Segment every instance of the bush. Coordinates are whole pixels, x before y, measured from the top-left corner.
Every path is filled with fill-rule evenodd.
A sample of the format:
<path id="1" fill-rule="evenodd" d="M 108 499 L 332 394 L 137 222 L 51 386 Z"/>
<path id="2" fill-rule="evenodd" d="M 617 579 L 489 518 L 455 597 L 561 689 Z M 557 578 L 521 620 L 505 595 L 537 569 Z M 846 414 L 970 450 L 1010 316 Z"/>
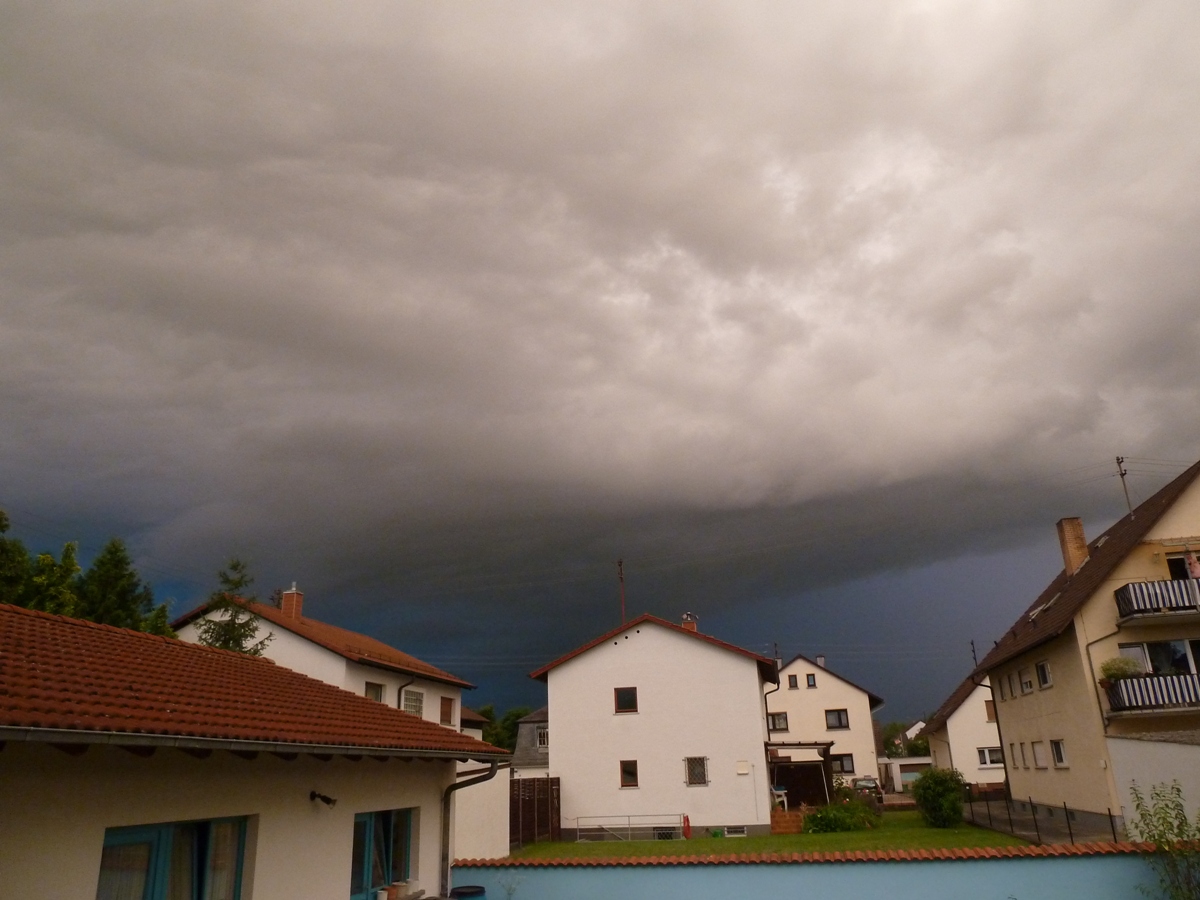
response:
<path id="1" fill-rule="evenodd" d="M 933 768 L 922 773 L 920 777 L 913 782 L 912 793 L 921 816 L 927 825 L 938 828 L 948 828 L 953 827 L 962 821 L 962 807 L 966 786 L 963 776 L 956 770 Z"/>
<path id="2" fill-rule="evenodd" d="M 1200 895 L 1200 812 L 1195 823 L 1190 822 L 1184 807 L 1182 790 L 1177 780 L 1169 784 L 1161 783 L 1153 786 L 1149 800 L 1145 798 L 1135 782 L 1129 787 L 1137 816 L 1131 823 L 1131 832 L 1140 840 L 1151 842 L 1155 849 L 1149 860 L 1159 878 L 1163 895 L 1173 900 L 1193 900 Z"/>
<path id="3" fill-rule="evenodd" d="M 823 833 L 867 830 L 877 826 L 879 819 L 870 808 L 860 800 L 850 800 L 832 804 L 809 813 L 804 817 L 804 833 Z"/>
<path id="4" fill-rule="evenodd" d="M 1112 680 L 1136 676 L 1144 673 L 1144 669 L 1138 660 L 1122 656 L 1117 656 L 1104 661 L 1099 668 L 1102 678 Z"/>

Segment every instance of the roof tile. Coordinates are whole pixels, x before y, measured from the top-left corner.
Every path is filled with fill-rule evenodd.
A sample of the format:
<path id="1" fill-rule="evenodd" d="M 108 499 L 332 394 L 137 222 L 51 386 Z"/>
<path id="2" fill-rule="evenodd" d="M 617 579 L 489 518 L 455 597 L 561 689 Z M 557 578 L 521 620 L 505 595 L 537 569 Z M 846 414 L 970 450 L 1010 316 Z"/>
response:
<path id="1" fill-rule="evenodd" d="M 118 733 L 187 738 L 462 753 L 462 758 L 491 759 L 508 755 L 497 748 L 444 727 L 308 677 L 266 660 L 132 631 L 0 604 L 0 727 Z"/>

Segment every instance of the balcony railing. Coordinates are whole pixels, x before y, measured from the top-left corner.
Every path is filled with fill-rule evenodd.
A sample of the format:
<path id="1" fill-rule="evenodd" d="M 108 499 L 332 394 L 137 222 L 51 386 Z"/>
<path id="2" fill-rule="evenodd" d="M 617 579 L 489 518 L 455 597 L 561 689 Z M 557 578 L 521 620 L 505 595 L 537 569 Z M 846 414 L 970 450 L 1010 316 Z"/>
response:
<path id="1" fill-rule="evenodd" d="M 1188 708 L 1200 708 L 1200 677 L 1194 674 L 1178 675 L 1147 675 L 1116 680 L 1107 690 L 1110 707 L 1115 712 Z"/>
<path id="2" fill-rule="evenodd" d="M 1115 597 L 1120 617 L 1169 612 L 1197 611 L 1200 607 L 1200 582 L 1194 579 L 1129 583 L 1116 590 Z"/>

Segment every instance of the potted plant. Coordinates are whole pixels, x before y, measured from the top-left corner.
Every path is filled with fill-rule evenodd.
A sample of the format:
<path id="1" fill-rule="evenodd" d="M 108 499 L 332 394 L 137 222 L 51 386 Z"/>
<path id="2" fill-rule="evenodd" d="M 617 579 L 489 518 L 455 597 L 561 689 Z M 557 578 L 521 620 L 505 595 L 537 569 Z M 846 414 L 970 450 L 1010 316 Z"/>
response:
<path id="1" fill-rule="evenodd" d="M 1106 690 L 1112 686 L 1113 682 L 1118 680 L 1143 675 L 1144 671 L 1142 664 L 1137 660 L 1129 657 L 1118 656 L 1105 660 L 1100 667 L 1101 676 L 1099 683 Z"/>

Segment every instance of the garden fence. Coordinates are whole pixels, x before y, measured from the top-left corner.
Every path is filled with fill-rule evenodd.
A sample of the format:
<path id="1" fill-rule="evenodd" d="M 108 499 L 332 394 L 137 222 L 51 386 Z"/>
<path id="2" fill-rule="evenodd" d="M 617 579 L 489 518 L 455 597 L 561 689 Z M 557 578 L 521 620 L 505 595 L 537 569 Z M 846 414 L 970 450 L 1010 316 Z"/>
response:
<path id="1" fill-rule="evenodd" d="M 1071 808 L 1065 804 L 1055 805 L 1037 802 L 1031 798 L 1021 799 L 1011 798 L 1001 791 L 981 791 L 971 788 L 964 803 L 964 818 L 973 824 L 1013 835 L 1037 844 L 1086 843 L 1125 840 L 1124 819 L 1110 810 L 1100 812 Z"/>

